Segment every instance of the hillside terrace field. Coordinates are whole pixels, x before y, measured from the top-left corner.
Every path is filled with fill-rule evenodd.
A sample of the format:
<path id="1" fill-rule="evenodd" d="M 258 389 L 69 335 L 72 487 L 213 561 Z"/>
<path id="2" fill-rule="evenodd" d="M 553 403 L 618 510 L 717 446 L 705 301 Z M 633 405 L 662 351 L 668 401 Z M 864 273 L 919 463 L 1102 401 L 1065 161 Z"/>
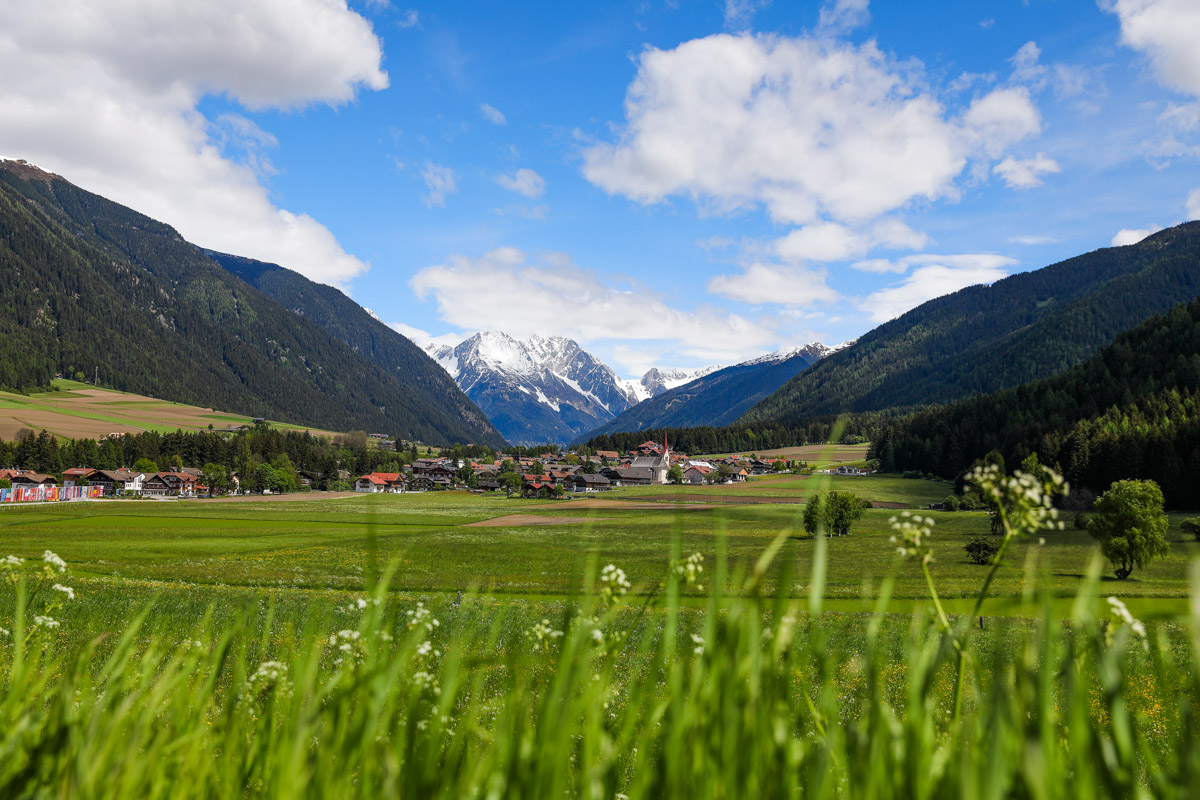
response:
<path id="1" fill-rule="evenodd" d="M 58 379 L 53 382 L 58 391 L 24 395 L 0 391 L 0 437 L 10 441 L 23 429 L 38 431 L 45 429 L 58 436 L 66 438 L 100 438 L 111 433 L 122 433 L 192 431 L 252 424 L 252 418 L 93 386 L 65 379 Z M 309 431 L 314 434 L 332 436 L 332 432 L 272 421 L 271 426 L 284 430 Z"/>
<path id="2" fill-rule="evenodd" d="M 50 506 L 8 507 L 0 511 L 0 553 L 36 557 L 48 546 L 72 564 L 76 574 L 102 584 L 204 585 L 360 592 L 370 571 L 395 562 L 394 591 L 441 595 L 464 591 L 500 597 L 567 597 L 581 590 L 590 565 L 616 562 L 642 592 L 661 574 L 676 538 L 682 553 L 701 552 L 711 563 L 723 547 L 732 565 L 750 565 L 781 530 L 790 532 L 771 577 L 771 588 L 802 597 L 815 543 L 801 528 L 802 502 L 818 484 L 815 478 L 768 477 L 729 487 L 638 487 L 588 499 L 541 501 L 457 492 L 294 499 L 215 501 L 61 503 Z M 849 537 L 830 539 L 826 597 L 856 610 L 876 594 L 883 578 L 895 574 L 894 594 L 903 609 L 927 593 L 917 563 L 898 559 L 889 541 L 891 508 L 868 509 Z M 1033 556 L 1057 597 L 1074 595 L 1096 546 L 1086 532 L 1070 528 L 1045 535 L 1045 543 L 1019 542 L 992 590 L 999 598 L 1020 598 L 1027 558 Z M 969 562 L 961 548 L 972 535 L 987 533 L 988 520 L 982 512 L 932 512 L 937 522 L 935 569 L 944 598 L 973 596 L 985 569 Z M 1105 581 L 1105 589 L 1128 598 L 1157 598 L 1146 611 L 1179 612 L 1186 594 L 1186 562 L 1200 551 L 1178 528 L 1183 515 L 1172 516 L 1172 553 L 1123 582 Z M 854 490 L 864 498 L 920 508 L 949 491 L 939 482 L 883 476 L 832 479 L 833 488 Z M 757 495 L 781 498 L 783 503 L 738 504 Z M 710 502 L 672 502 L 677 494 Z"/>

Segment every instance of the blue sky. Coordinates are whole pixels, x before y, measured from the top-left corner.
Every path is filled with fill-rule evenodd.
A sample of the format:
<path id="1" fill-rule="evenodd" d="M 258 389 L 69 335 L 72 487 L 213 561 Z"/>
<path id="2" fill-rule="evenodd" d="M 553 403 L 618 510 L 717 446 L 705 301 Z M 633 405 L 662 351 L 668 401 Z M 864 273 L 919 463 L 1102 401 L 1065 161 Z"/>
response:
<path id="1" fill-rule="evenodd" d="M 417 341 L 452 341 L 478 329 L 573 336 L 628 378 L 650 367 L 728 363 L 792 344 L 848 340 L 934 296 L 1140 236 L 1200 214 L 1200 5 L 1191 0 L 924 2 L 815 2 L 439 3 L 214 0 L 200 5 L 62 0 L 0 10 L 1 155 L 31 161 L 171 224 L 196 243 L 282 264 L 337 286 Z"/>

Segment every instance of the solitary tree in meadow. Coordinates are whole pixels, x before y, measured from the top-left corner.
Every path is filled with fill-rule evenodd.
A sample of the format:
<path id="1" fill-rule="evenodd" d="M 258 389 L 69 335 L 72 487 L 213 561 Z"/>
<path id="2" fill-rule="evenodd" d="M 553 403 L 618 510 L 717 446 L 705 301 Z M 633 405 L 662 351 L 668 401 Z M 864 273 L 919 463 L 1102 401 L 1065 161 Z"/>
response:
<path id="1" fill-rule="evenodd" d="M 1089 533 L 1100 542 L 1102 554 L 1113 564 L 1116 577 L 1123 580 L 1131 574 L 1135 566 L 1144 568 L 1153 558 L 1168 555 L 1170 548 L 1165 536 L 1169 521 L 1163 510 L 1163 497 L 1160 487 L 1152 480 L 1122 480 L 1113 483 L 1094 504 L 1094 513 L 1087 526 Z"/>

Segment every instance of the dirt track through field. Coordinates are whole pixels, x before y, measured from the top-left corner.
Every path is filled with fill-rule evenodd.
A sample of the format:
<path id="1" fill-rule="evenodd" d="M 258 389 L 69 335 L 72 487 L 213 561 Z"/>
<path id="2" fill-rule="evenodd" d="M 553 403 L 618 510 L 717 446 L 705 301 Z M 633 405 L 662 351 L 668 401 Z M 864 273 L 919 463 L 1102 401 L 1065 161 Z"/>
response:
<path id="1" fill-rule="evenodd" d="M 550 525 L 580 524 L 598 520 L 611 519 L 604 517 L 562 517 L 525 514 L 511 514 L 500 517 L 466 524 L 461 527 L 516 527 Z"/>

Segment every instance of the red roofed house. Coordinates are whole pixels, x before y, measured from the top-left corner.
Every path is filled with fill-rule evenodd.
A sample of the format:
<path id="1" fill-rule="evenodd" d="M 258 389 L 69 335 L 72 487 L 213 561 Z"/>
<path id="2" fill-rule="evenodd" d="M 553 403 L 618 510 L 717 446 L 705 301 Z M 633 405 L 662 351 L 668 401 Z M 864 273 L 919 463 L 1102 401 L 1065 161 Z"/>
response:
<path id="1" fill-rule="evenodd" d="M 359 477 L 355 482 L 354 487 L 356 492 L 369 493 L 395 493 L 403 491 L 403 475 L 399 473 L 380 473 L 376 472 Z"/>

